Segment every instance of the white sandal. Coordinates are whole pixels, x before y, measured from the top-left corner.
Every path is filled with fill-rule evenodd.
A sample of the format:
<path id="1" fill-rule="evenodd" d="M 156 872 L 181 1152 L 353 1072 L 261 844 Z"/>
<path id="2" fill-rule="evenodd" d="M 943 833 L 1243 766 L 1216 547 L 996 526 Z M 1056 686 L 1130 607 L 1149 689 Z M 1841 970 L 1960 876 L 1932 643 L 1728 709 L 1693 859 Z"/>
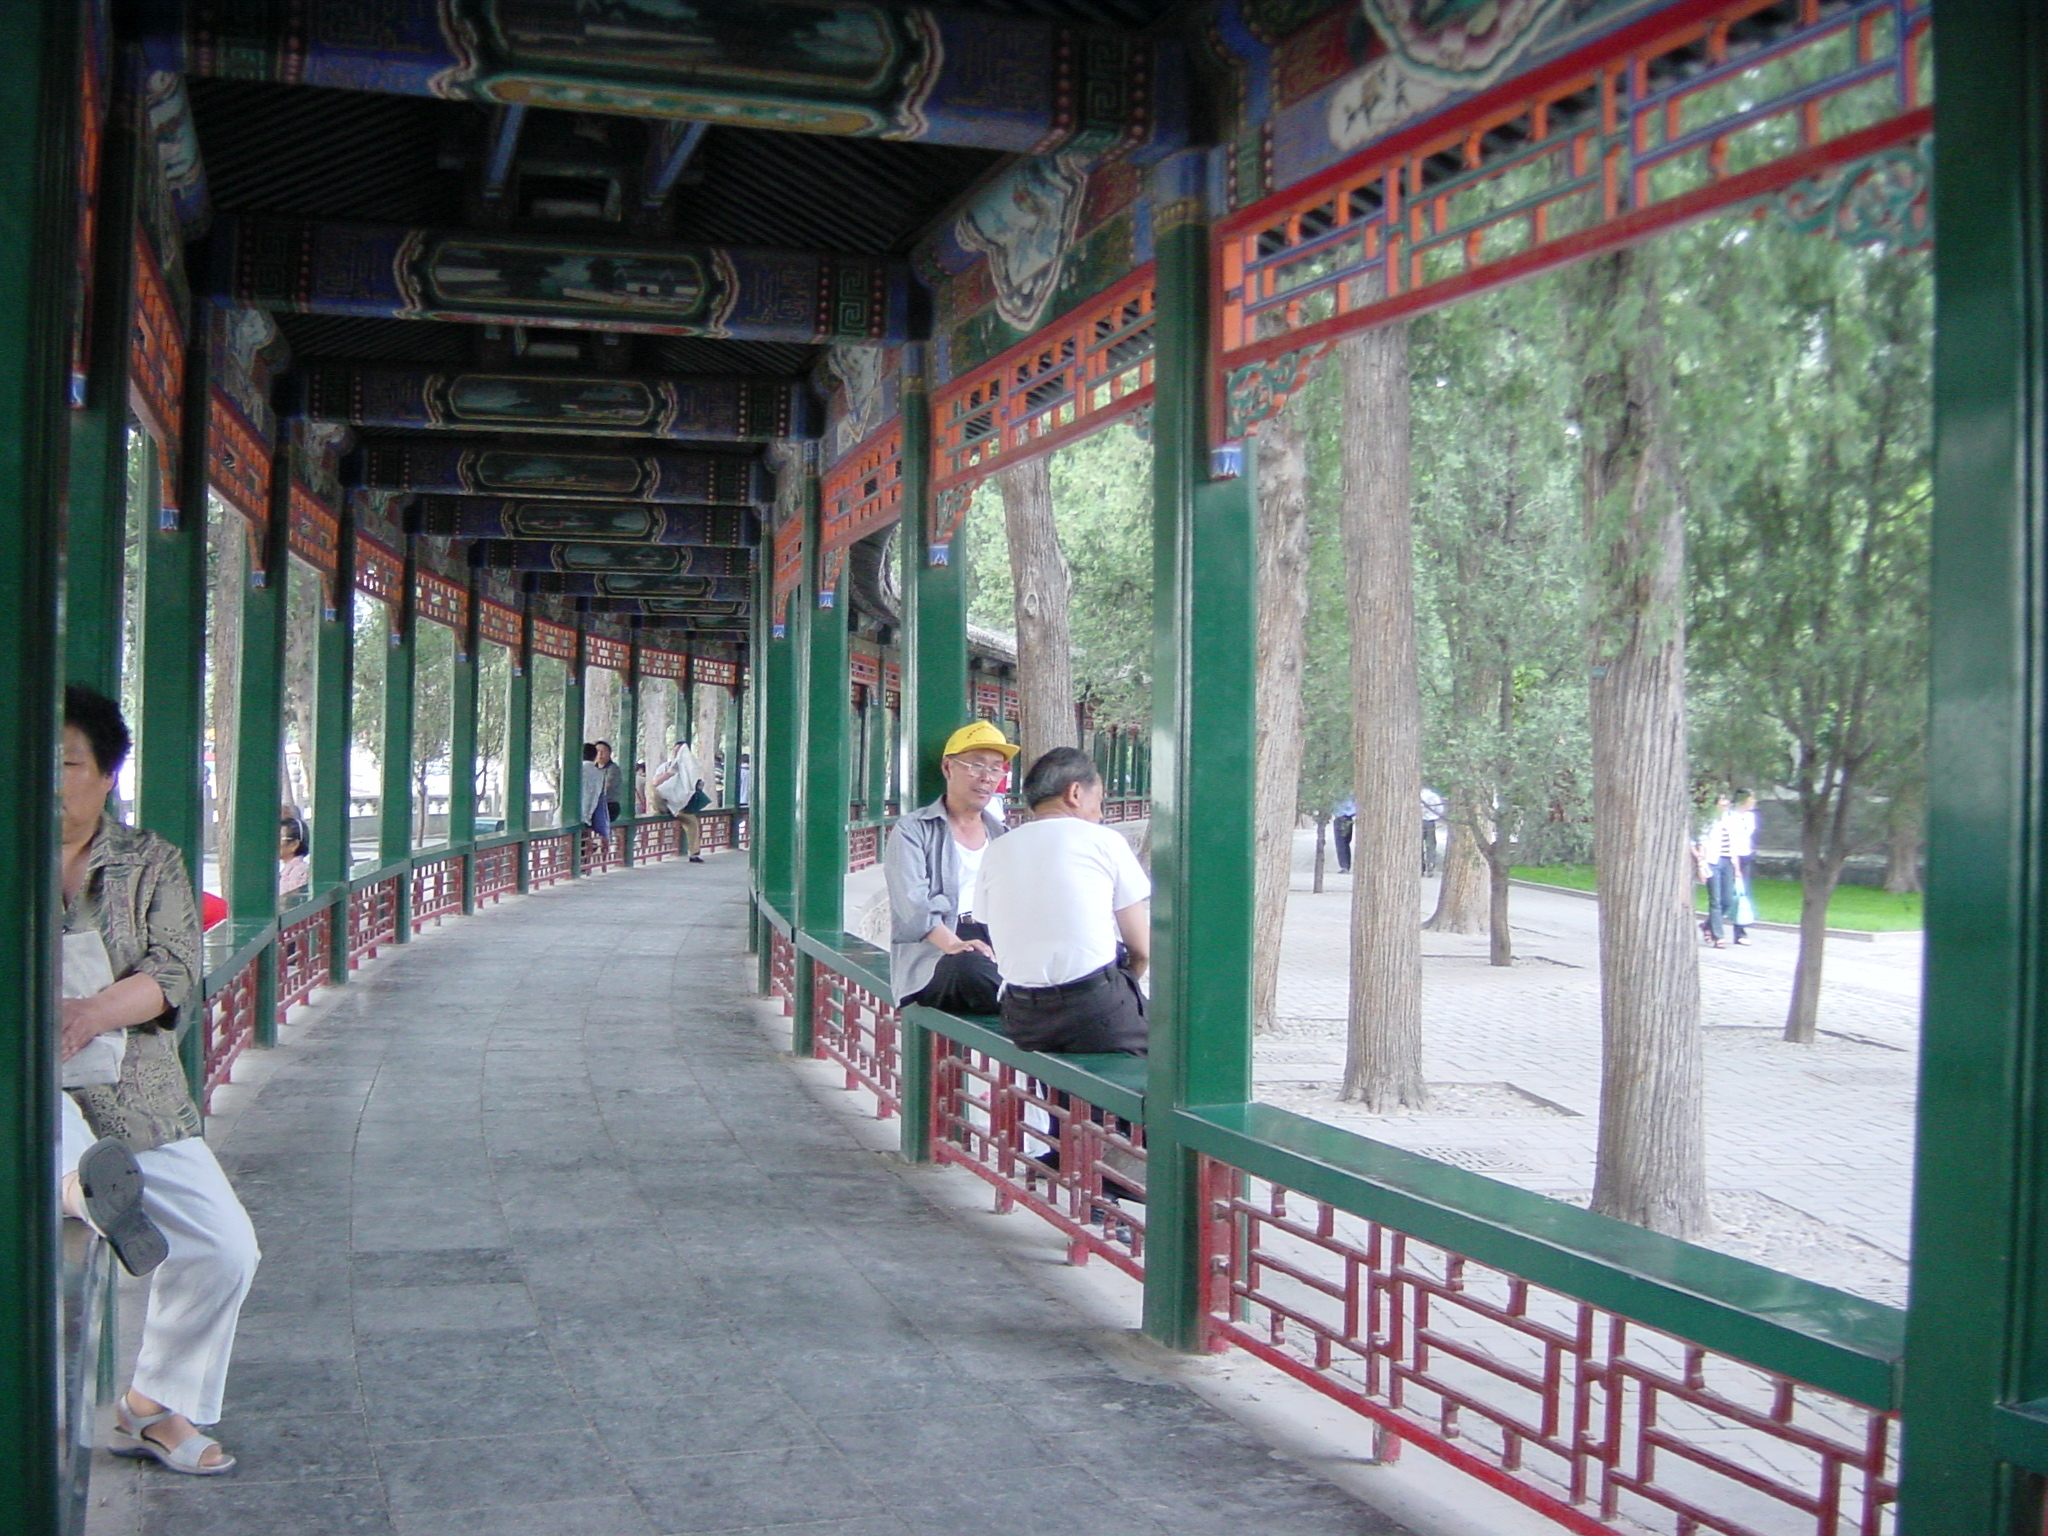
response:
<path id="1" fill-rule="evenodd" d="M 176 1410 L 166 1409 L 152 1415 L 137 1415 L 128 1407 L 127 1394 L 123 1393 L 116 1401 L 116 1425 L 109 1451 L 116 1456 L 153 1459 L 170 1470 L 196 1476 L 220 1475 L 235 1468 L 235 1459 L 223 1451 L 221 1461 L 205 1465 L 202 1460 L 209 1448 L 218 1448 L 219 1442 L 197 1431 L 173 1448 L 168 1448 L 146 1436 L 146 1429 L 176 1416 Z"/>

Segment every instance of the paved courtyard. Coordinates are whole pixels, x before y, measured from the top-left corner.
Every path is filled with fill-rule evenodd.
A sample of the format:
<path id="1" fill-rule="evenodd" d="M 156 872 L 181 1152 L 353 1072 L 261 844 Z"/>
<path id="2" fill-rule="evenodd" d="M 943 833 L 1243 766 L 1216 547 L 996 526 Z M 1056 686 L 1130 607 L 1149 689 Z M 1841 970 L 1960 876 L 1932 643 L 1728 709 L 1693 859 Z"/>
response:
<path id="1" fill-rule="evenodd" d="M 1828 941 L 1818 1043 L 1802 1047 L 1780 1039 L 1798 942 L 1794 933 L 1753 930 L 1749 946 L 1701 952 L 1709 1173 L 1719 1231 L 1710 1245 L 1879 1300 L 1903 1302 L 1909 1217 L 1920 976 L 1919 934 Z M 1591 1187 L 1599 1089 L 1597 905 L 1580 896 L 1518 886 L 1510 901 L 1517 962 L 1507 971 L 1488 965 L 1486 938 L 1423 933 L 1425 1061 L 1440 1102 L 1433 1113 L 1375 1117 L 1339 1100 L 1347 1006 L 1350 879 L 1328 866 L 1324 893 L 1311 893 L 1314 834 L 1298 834 L 1279 997 L 1283 1032 L 1257 1042 L 1255 1070 L 1259 1097 L 1533 1190 L 1581 1199 Z M 1434 880 L 1425 882 L 1425 914 L 1435 906 Z"/>
<path id="2" fill-rule="evenodd" d="M 641 1536 L 683 1532 L 798 1536 L 998 1536 L 1055 1529 L 1083 1536 L 1401 1536 L 1401 1529 L 1178 1384 L 1136 1379 L 1106 1358 L 1111 1329 L 1033 1283 L 1012 1255 L 924 1191 L 942 1171 L 913 1170 L 860 1144 L 843 1114 L 820 1103 L 763 1032 L 743 942 L 745 863 L 722 855 L 701 866 L 675 861 L 554 888 L 424 936 L 318 1004 L 223 1097 L 212 1134 L 252 1213 L 265 1255 L 240 1333 L 220 1438 L 242 1461 L 230 1479 L 197 1479 L 97 1456 L 91 1536 Z"/>

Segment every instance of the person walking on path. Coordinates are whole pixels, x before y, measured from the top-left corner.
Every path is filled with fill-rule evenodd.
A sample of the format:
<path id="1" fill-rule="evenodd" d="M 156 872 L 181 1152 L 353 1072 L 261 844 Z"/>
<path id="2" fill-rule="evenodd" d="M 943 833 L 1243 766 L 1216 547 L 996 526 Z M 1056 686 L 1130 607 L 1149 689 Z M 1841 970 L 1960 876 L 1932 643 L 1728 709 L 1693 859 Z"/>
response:
<path id="1" fill-rule="evenodd" d="M 623 765 L 614 759 L 611 743 L 600 740 L 593 744 L 596 750 L 596 762 L 602 777 L 602 796 L 606 806 L 609 821 L 616 822 L 621 818 L 625 802 L 625 779 Z"/>
<path id="2" fill-rule="evenodd" d="M 940 798 L 900 818 L 890 830 L 883 857 L 890 903 L 892 987 L 899 1003 L 919 1003 L 957 1013 L 986 1015 L 997 1012 L 998 976 L 986 926 L 978 919 L 979 877 L 989 845 L 1008 831 L 998 796 L 1018 748 L 993 724 L 980 721 L 955 731 L 945 744 L 940 766 L 947 788 Z"/>
<path id="3" fill-rule="evenodd" d="M 1145 1054 L 1148 1042 L 1146 1004 L 1139 982 L 1150 958 L 1149 880 L 1124 836 L 1101 824 L 1104 784 L 1092 759 L 1076 748 L 1060 747 L 1041 755 L 1024 778 L 1023 792 L 1034 817 L 989 852 L 983 864 L 981 901 L 1002 982 L 1000 1007 L 1005 1033 L 1025 1049 L 1053 1052 Z"/>
<path id="4" fill-rule="evenodd" d="M 1733 944 L 1748 945 L 1747 927 L 1755 921 L 1752 888 L 1758 818 L 1755 793 L 1747 788 L 1737 788 L 1734 793 L 1732 807 L 1728 815 L 1731 855 L 1735 863 L 1735 880 Z"/>
<path id="5" fill-rule="evenodd" d="M 1439 793 L 1425 786 L 1421 793 L 1421 811 L 1422 827 L 1421 874 L 1426 877 L 1436 874 L 1439 869 L 1441 856 L 1439 830 L 1445 819 L 1446 802 Z"/>
<path id="6" fill-rule="evenodd" d="M 67 935 L 98 934 L 110 982 L 88 996 L 64 999 L 59 1057 L 70 1062 L 107 1035 L 120 1041 L 117 1068 L 63 1094 L 60 1163 L 66 1209 L 91 1208 L 108 1152 L 133 1154 L 125 1201 L 161 1233 L 130 1390 L 117 1399 L 113 1454 L 155 1460 L 174 1472 L 204 1476 L 228 1472 L 236 1461 L 198 1427 L 218 1423 L 241 1308 L 261 1257 L 252 1223 L 203 1136 L 203 1119 L 187 1085 L 176 1042 L 199 1011 L 201 940 L 192 891 L 179 849 L 157 834 L 118 823 L 104 809 L 132 740 L 116 703 L 76 684 L 66 688 L 63 739 L 61 886 Z M 119 1233 L 93 1216 L 129 1265 Z"/>
<path id="7" fill-rule="evenodd" d="M 582 749 L 580 797 L 580 821 L 600 839 L 608 838 L 610 827 L 609 806 L 604 792 L 605 776 L 598 760 L 599 750 L 596 743 L 586 743 Z"/>
<path id="8" fill-rule="evenodd" d="M 1355 798 L 1348 795 L 1335 802 L 1332 815 L 1332 833 L 1339 873 L 1350 873 L 1352 860 L 1352 841 L 1357 809 Z"/>
<path id="9" fill-rule="evenodd" d="M 1736 829 L 1733 824 L 1729 797 L 1724 793 L 1716 798 L 1714 820 L 1708 824 L 1694 848 L 1698 871 L 1707 888 L 1707 915 L 1703 926 L 1707 942 L 1714 948 L 1727 948 L 1726 932 L 1734 926 L 1738 876 L 1735 854 Z"/>
<path id="10" fill-rule="evenodd" d="M 670 759 L 661 767 L 651 782 L 650 789 L 679 823 L 686 853 L 690 862 L 702 862 L 700 813 L 710 802 L 701 767 L 688 741 L 677 741 Z"/>

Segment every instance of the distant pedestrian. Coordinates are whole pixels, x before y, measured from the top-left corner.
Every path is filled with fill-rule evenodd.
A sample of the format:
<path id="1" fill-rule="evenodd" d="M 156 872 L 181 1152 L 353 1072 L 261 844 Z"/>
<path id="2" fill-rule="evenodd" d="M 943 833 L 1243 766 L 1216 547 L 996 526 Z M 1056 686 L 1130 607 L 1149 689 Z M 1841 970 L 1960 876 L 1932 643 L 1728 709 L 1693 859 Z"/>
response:
<path id="1" fill-rule="evenodd" d="M 580 822 L 600 838 L 608 837 L 610 826 L 609 810 L 605 794 L 605 775 L 598 761 L 598 746 L 594 743 L 585 743 L 582 749 L 580 796 Z"/>
<path id="2" fill-rule="evenodd" d="M 1332 833 L 1339 873 L 1350 873 L 1352 860 L 1352 841 L 1357 811 L 1355 799 L 1348 795 L 1338 801 L 1333 808 L 1332 821 Z"/>
<path id="3" fill-rule="evenodd" d="M 1733 943 L 1747 945 L 1747 927 L 1754 924 L 1753 879 L 1757 828 L 1759 820 L 1754 792 L 1747 788 L 1737 788 L 1734 793 L 1729 818 L 1731 848 L 1736 867 L 1736 889 Z"/>
<path id="4" fill-rule="evenodd" d="M 709 805 L 710 799 L 705 787 L 702 769 L 688 741 L 677 741 L 670 759 L 662 766 L 652 781 L 651 788 L 680 825 L 685 851 L 690 862 L 702 862 L 700 812 Z"/>
<path id="5" fill-rule="evenodd" d="M 625 781 L 623 765 L 615 760 L 611 743 L 600 740 L 594 743 L 597 754 L 596 761 L 602 776 L 602 791 L 610 822 L 615 822 L 621 818 L 625 801 Z"/>
<path id="6" fill-rule="evenodd" d="M 1425 876 L 1437 874 L 1440 864 L 1439 828 L 1445 819 L 1446 804 L 1444 798 L 1431 788 L 1424 787 L 1421 793 L 1422 844 L 1421 861 L 1421 873 Z"/>
<path id="7" fill-rule="evenodd" d="M 1725 793 L 1716 798 L 1714 819 L 1707 825 L 1693 849 L 1698 872 L 1707 889 L 1708 907 L 1703 929 L 1706 940 L 1714 948 L 1728 947 L 1724 934 L 1734 926 L 1738 866 L 1735 860 L 1735 829 L 1732 823 L 1730 798 Z"/>

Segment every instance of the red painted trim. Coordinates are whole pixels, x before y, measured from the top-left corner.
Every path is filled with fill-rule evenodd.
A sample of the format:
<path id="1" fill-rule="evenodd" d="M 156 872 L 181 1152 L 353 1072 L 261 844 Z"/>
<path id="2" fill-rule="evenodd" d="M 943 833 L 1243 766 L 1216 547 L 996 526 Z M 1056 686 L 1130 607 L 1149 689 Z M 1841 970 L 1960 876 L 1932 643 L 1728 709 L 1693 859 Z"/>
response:
<path id="1" fill-rule="evenodd" d="M 1770 193 L 1812 175 L 1933 131 L 1933 107 L 1921 108 L 1707 186 L 1467 272 L 1403 292 L 1395 297 L 1239 348 L 1218 358 L 1215 385 L 1220 390 L 1226 375 L 1237 368 L 1365 331 L 1388 321 L 1430 311 L 1459 300 L 1675 228 Z"/>
<path id="2" fill-rule="evenodd" d="M 1034 438 L 1028 448 L 1009 450 L 996 458 L 954 475 L 939 476 L 934 465 L 932 493 L 967 485 L 975 485 L 1006 468 L 1030 461 L 1078 439 L 1095 433 L 1130 417 L 1153 403 L 1156 384 L 1148 383 L 1095 414 L 1087 416 Z"/>

